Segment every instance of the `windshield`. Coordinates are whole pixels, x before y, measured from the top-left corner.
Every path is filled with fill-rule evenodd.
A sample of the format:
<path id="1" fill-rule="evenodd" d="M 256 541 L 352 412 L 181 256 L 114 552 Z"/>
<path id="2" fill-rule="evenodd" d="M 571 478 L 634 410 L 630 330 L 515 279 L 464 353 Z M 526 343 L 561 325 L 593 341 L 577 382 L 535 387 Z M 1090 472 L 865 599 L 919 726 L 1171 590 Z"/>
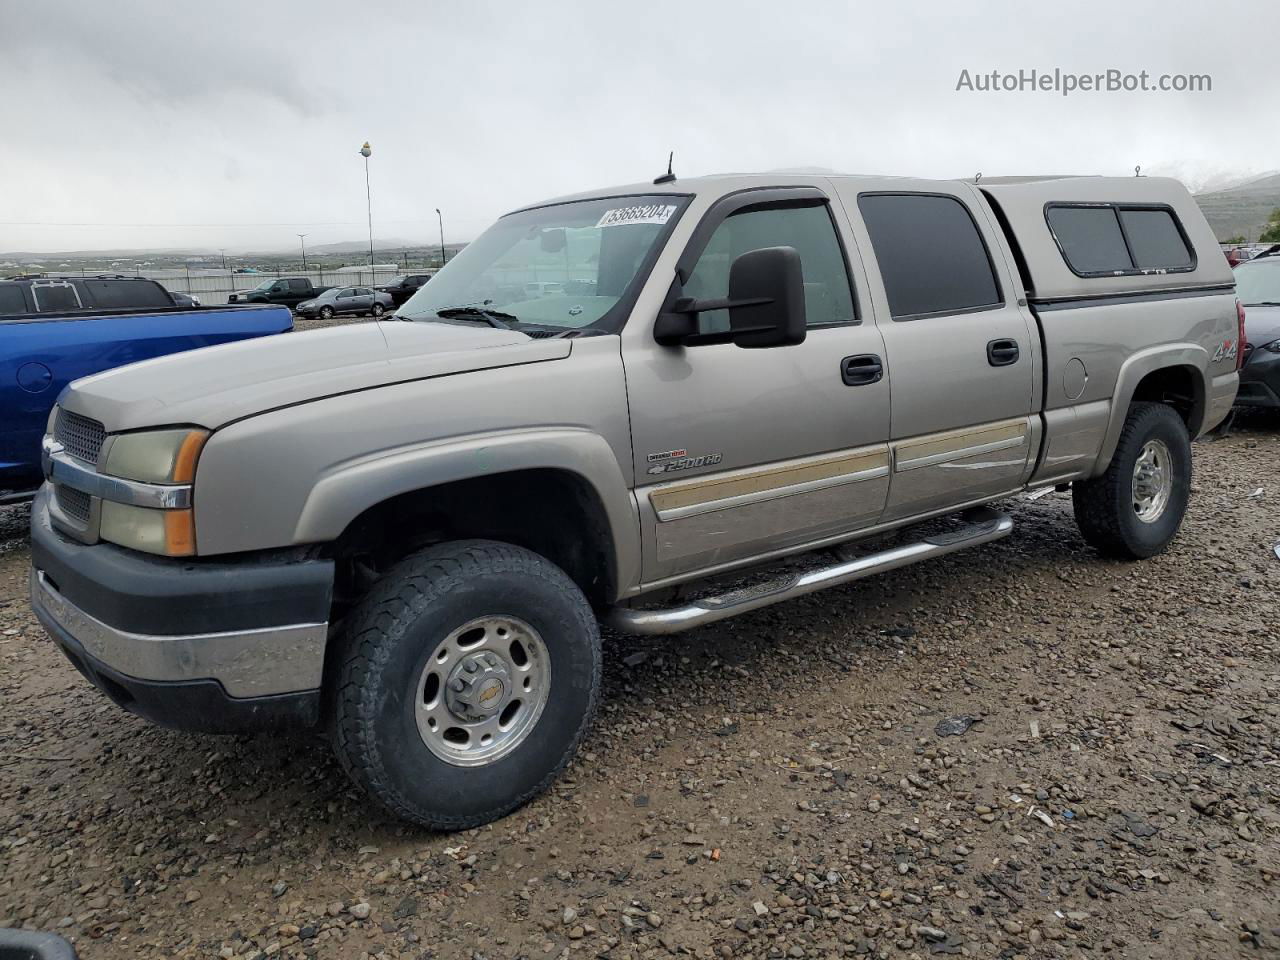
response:
<path id="1" fill-rule="evenodd" d="M 1264 260 L 1248 262 L 1239 265 L 1234 271 L 1237 288 L 1237 296 L 1245 306 L 1266 303 L 1280 303 L 1280 258 L 1273 260 L 1269 258 Z"/>
<path id="2" fill-rule="evenodd" d="M 470 306 L 511 316 L 505 322 L 571 329 L 592 327 L 607 332 L 617 332 L 625 319 L 625 299 L 634 292 L 687 202 L 687 197 L 661 195 L 620 197 L 565 203 L 518 212 L 503 217 L 467 246 L 397 311 L 398 319 L 437 320 L 437 311 Z"/>

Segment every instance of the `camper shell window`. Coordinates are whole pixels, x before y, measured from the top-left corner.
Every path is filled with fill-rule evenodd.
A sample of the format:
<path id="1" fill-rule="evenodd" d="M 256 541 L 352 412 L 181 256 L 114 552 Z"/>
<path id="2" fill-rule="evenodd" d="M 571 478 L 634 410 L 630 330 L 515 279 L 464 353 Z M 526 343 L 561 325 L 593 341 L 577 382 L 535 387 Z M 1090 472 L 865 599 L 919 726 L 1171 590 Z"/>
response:
<path id="1" fill-rule="evenodd" d="M 1100 277 L 1189 272 L 1196 268 L 1196 255 L 1173 208 L 1160 204 L 1086 203 L 1051 202 L 1045 205 L 1045 219 L 1049 230 L 1067 266 L 1079 277 Z"/>

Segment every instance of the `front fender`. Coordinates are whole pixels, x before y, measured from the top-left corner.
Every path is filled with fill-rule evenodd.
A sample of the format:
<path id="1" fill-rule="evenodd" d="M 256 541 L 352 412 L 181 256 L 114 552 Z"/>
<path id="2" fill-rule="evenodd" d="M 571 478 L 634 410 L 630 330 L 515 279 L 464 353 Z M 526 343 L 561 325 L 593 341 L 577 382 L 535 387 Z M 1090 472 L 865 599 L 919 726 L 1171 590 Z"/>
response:
<path id="1" fill-rule="evenodd" d="M 1137 351 L 1127 358 L 1120 368 L 1108 423 L 1102 446 L 1095 466 L 1094 477 L 1105 472 L 1115 452 L 1128 410 L 1140 382 L 1151 373 L 1167 368 L 1187 368 L 1191 374 L 1194 392 L 1192 407 L 1188 420 L 1188 432 L 1193 439 L 1200 435 L 1204 423 L 1208 388 L 1210 358 L 1208 352 L 1199 344 L 1185 342 L 1160 345 Z"/>
<path id="2" fill-rule="evenodd" d="M 611 527 L 618 584 L 639 583 L 640 538 L 637 512 L 625 478 L 610 445 L 599 435 L 583 428 L 555 427 L 528 429 L 414 444 L 335 465 L 318 478 L 303 506 L 293 536 L 293 543 L 329 542 L 337 538 L 355 518 L 368 509 L 396 496 L 459 480 L 529 469 L 558 469 L 578 475 L 596 492 Z"/>

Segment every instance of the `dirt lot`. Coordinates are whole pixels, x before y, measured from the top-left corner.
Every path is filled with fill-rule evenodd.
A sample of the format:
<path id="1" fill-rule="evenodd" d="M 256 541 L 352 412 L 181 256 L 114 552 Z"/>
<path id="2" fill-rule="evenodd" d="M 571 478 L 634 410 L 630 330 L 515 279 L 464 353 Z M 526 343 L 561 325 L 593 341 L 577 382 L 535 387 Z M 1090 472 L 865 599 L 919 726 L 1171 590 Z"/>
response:
<path id="1" fill-rule="evenodd" d="M 1250 424 L 1226 440 L 1196 444 L 1195 498 L 1182 534 L 1169 554 L 1139 565 L 1100 561 L 1074 531 L 1068 494 L 1012 503 L 1018 530 L 1008 540 L 669 639 L 609 641 L 604 707 L 578 761 L 553 792 L 493 827 L 452 836 L 424 834 L 386 819 L 348 785 L 320 737 L 215 739 L 160 730 L 121 712 L 90 688 L 44 637 L 25 604 L 27 553 L 22 510 L 0 511 L 0 924 L 55 930 L 75 940 L 85 960 L 168 957 L 638 958 L 643 957 L 1127 957 L 1172 960 L 1280 954 L 1280 559 L 1280 423 Z M 964 733 L 942 736 L 955 717 L 977 718 Z"/>

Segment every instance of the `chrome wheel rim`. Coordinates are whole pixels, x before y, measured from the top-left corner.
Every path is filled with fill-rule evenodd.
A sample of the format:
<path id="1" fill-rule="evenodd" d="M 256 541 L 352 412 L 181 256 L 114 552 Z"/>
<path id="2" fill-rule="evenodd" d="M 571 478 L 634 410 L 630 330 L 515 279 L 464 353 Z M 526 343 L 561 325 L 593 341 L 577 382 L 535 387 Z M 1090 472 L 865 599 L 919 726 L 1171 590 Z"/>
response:
<path id="1" fill-rule="evenodd" d="M 518 747 L 534 728 L 548 700 L 550 680 L 548 651 L 537 630 L 521 619 L 505 616 L 476 618 L 455 630 L 433 650 L 416 683 L 415 720 L 423 742 L 437 758 L 458 766 L 480 766 L 495 762 Z"/>
<path id="2" fill-rule="evenodd" d="M 1153 438 L 1143 446 L 1135 463 L 1132 481 L 1132 498 L 1133 508 L 1138 519 L 1145 523 L 1153 523 L 1163 515 L 1171 496 L 1173 482 L 1172 459 L 1169 449 L 1163 441 Z"/>

